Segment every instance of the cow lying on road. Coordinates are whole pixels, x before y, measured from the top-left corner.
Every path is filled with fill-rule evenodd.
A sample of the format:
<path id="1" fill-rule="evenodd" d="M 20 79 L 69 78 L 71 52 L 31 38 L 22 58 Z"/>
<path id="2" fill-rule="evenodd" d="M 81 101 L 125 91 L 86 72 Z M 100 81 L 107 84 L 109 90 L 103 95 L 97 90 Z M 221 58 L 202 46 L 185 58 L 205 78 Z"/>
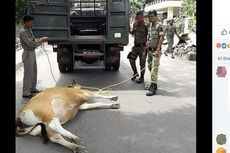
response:
<path id="1" fill-rule="evenodd" d="M 93 99 L 100 98 L 109 99 L 115 102 L 118 98 L 118 96 L 108 96 L 100 95 L 96 93 L 74 87 L 69 88 L 65 87 L 55 87 L 43 91 L 38 94 L 31 99 L 18 113 L 16 119 L 16 136 L 33 135 L 42 135 L 46 143 L 49 139 L 52 142 L 60 144 L 74 151 L 74 153 L 82 146 L 78 145 L 79 139 L 77 136 L 66 130 L 61 125 L 69 121 L 76 115 L 79 110 L 84 110 L 96 108 L 106 108 L 117 109 L 120 107 L 119 103 L 111 103 L 109 104 L 97 102 L 91 103 L 87 103 L 88 100 Z"/>

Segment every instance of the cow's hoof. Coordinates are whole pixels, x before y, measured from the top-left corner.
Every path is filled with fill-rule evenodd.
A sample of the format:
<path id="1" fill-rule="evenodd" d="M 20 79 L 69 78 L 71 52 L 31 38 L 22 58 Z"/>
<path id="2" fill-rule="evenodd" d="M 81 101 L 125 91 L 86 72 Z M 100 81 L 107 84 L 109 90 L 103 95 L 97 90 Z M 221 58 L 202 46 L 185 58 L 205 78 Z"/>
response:
<path id="1" fill-rule="evenodd" d="M 71 137 L 70 141 L 76 144 L 79 144 L 80 142 L 80 138 L 76 137 L 72 138 Z"/>
<path id="2" fill-rule="evenodd" d="M 118 103 L 114 103 L 116 104 L 112 104 L 112 108 L 115 109 L 119 109 L 120 108 L 120 104 Z"/>
<path id="3" fill-rule="evenodd" d="M 117 101 L 118 100 L 118 96 L 114 96 L 116 97 L 111 98 L 111 101 Z"/>
<path id="4" fill-rule="evenodd" d="M 73 148 L 73 152 L 76 153 L 88 153 L 87 149 L 83 146 L 78 145 L 74 150 Z"/>

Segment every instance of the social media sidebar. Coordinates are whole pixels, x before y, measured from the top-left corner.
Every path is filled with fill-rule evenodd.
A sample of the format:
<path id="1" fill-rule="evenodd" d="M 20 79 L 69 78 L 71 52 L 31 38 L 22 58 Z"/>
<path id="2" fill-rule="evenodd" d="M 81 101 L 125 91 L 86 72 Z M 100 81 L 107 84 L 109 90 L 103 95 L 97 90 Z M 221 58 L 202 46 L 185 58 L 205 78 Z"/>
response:
<path id="1" fill-rule="evenodd" d="M 227 40 L 225 36 L 224 39 L 214 39 L 213 42 L 213 77 L 212 75 L 213 81 L 213 153 L 230 153 L 230 39 Z M 229 33 L 229 38 L 230 38 L 230 34 Z M 220 33 L 222 32 L 221 30 Z"/>

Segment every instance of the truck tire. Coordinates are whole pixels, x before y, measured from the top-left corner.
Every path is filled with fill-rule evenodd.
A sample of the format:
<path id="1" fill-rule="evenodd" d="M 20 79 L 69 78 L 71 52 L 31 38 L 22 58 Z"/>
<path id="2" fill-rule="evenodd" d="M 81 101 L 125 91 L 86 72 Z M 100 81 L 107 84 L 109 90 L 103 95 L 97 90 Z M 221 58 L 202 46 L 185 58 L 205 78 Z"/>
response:
<path id="1" fill-rule="evenodd" d="M 66 70 L 66 64 L 62 64 L 58 63 L 59 71 L 62 73 L 68 72 Z"/>
<path id="2" fill-rule="evenodd" d="M 106 71 L 110 71 L 112 68 L 112 67 L 111 63 L 106 63 L 105 68 Z"/>
<path id="3" fill-rule="evenodd" d="M 120 66 L 120 59 L 119 59 L 114 63 L 112 63 L 113 71 L 118 71 Z"/>
<path id="4" fill-rule="evenodd" d="M 71 64 L 67 64 L 66 66 L 67 72 L 73 72 L 74 70 L 73 65 Z"/>

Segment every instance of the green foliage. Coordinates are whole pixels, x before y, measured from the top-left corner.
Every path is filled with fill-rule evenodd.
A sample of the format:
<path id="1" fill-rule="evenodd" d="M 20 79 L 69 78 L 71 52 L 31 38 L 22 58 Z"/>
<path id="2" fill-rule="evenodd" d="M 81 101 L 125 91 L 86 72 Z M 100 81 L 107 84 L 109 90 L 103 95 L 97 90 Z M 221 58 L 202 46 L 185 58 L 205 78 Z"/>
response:
<path id="1" fill-rule="evenodd" d="M 195 32 L 196 32 L 196 17 L 194 16 L 190 18 L 192 19 L 189 20 L 189 30 Z"/>
<path id="2" fill-rule="evenodd" d="M 131 18 L 134 17 L 136 12 L 141 10 L 142 2 L 142 0 L 130 0 L 129 3 L 130 7 L 129 5 L 129 15 Z"/>
<path id="3" fill-rule="evenodd" d="M 174 19 L 174 23 L 177 28 L 178 33 L 180 34 L 184 32 L 184 28 L 185 24 L 184 23 L 184 19 L 183 18 L 179 18 L 175 20 Z"/>
<path id="4" fill-rule="evenodd" d="M 196 0 L 183 0 L 182 3 L 182 15 L 190 18 L 189 21 L 189 30 L 195 32 L 196 30 L 196 15 L 195 17 L 196 9 Z"/>
<path id="5" fill-rule="evenodd" d="M 196 0 L 183 0 L 182 3 L 182 14 L 186 16 L 194 16 L 194 14 L 196 11 Z"/>
<path id="6" fill-rule="evenodd" d="M 16 21 L 16 23 L 20 23 L 22 19 L 22 17 L 25 15 L 25 11 L 27 6 L 28 0 L 16 0 L 16 15 L 15 13 L 16 17 L 15 15 Z"/>

